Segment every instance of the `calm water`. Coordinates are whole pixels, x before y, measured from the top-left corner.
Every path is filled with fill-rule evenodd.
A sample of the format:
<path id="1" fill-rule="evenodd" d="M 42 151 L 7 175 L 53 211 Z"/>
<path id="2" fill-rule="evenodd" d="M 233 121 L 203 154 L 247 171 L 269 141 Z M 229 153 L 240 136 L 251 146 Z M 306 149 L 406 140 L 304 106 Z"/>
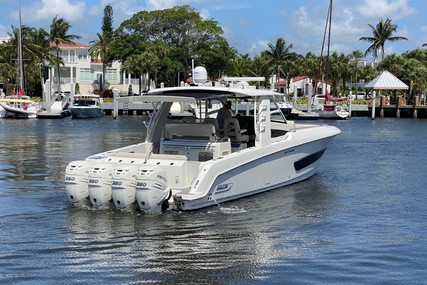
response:
<path id="1" fill-rule="evenodd" d="M 142 117 L 130 116 L 113 120 L 110 116 L 92 120 L 0 120 L 0 284 L 284 284 L 425 284 L 427 276 L 427 162 L 427 120 L 353 118 L 348 121 L 326 122 L 338 126 L 343 132 L 332 143 L 322 159 L 320 172 L 309 180 L 289 187 L 196 212 L 147 215 L 106 210 L 99 211 L 70 208 L 67 203 L 63 180 L 65 168 L 69 162 L 102 151 L 137 142 L 144 137 L 144 129 L 141 123 Z"/>

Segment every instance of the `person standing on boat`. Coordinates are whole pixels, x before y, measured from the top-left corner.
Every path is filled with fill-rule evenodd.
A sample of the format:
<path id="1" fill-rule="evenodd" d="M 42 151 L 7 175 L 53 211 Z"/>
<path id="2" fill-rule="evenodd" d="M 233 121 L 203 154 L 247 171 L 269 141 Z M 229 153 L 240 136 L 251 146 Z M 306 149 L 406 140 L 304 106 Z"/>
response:
<path id="1" fill-rule="evenodd" d="M 224 125 L 225 119 L 233 117 L 232 116 L 231 109 L 232 105 L 231 101 L 227 101 L 223 106 L 221 109 L 219 109 L 217 116 L 218 125 L 220 129 L 224 129 Z"/>

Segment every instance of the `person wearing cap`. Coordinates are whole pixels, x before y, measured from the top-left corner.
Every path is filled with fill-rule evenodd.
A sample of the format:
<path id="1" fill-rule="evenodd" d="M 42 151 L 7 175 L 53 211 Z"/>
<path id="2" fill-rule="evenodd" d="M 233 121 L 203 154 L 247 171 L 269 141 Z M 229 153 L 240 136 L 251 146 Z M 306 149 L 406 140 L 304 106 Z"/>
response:
<path id="1" fill-rule="evenodd" d="M 218 125 L 220 129 L 224 129 L 224 125 L 225 119 L 233 117 L 232 116 L 231 109 L 232 105 L 231 101 L 227 101 L 223 106 L 221 109 L 219 109 L 217 116 Z"/>

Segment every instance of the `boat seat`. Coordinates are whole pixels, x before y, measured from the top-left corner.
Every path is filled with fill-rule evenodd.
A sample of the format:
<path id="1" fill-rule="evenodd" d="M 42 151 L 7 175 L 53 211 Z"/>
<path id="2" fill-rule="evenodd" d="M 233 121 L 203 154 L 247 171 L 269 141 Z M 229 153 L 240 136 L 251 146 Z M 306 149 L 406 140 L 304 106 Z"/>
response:
<path id="1" fill-rule="evenodd" d="M 224 123 L 224 136 L 229 137 L 231 142 L 233 143 L 248 142 L 249 140 L 249 136 L 247 135 L 241 134 L 247 130 L 241 130 L 240 127 L 239 121 L 235 118 L 227 118 Z"/>
<path id="2" fill-rule="evenodd" d="M 165 139 L 172 140 L 177 140 L 175 139 L 184 140 L 206 140 L 214 143 L 217 139 L 215 127 L 213 124 L 195 124 L 171 123 L 165 125 Z"/>
<path id="3" fill-rule="evenodd" d="M 181 123 L 194 124 L 196 123 L 196 119 L 193 117 L 184 117 L 181 119 Z"/>
<path id="4" fill-rule="evenodd" d="M 218 122 L 216 118 L 212 118 L 208 117 L 204 119 L 203 123 L 206 124 L 210 124 L 214 125 L 215 129 L 215 132 L 217 136 L 220 136 L 220 130 Z"/>
<path id="5" fill-rule="evenodd" d="M 147 153 L 124 152 L 115 152 L 111 153 L 108 153 L 107 156 L 110 157 L 114 157 L 121 158 L 119 157 L 128 158 L 133 158 L 137 159 L 146 158 L 162 160 L 182 160 L 186 161 L 189 159 L 184 155 L 177 155 L 161 154 L 157 154 L 153 153 L 149 155 L 147 155 Z"/>

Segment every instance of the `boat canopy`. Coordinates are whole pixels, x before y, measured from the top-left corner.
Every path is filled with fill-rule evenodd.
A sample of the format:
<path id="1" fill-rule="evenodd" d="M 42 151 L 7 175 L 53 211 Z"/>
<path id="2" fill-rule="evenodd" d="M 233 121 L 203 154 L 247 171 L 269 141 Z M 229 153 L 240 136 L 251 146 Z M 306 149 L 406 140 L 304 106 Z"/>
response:
<path id="1" fill-rule="evenodd" d="M 37 103 L 33 101 L 28 99 L 24 99 L 10 98 L 0 98 L 0 102 L 11 103 Z"/>
<path id="2" fill-rule="evenodd" d="M 217 87 L 198 87 L 175 87 L 155 89 L 148 92 L 147 95 L 169 95 L 187 97 L 193 97 L 199 100 L 206 99 L 222 97 L 229 97 L 244 98 L 253 97 L 270 96 L 274 96 L 274 92 L 270 90 L 262 89 L 249 89 L 239 88 Z"/>

